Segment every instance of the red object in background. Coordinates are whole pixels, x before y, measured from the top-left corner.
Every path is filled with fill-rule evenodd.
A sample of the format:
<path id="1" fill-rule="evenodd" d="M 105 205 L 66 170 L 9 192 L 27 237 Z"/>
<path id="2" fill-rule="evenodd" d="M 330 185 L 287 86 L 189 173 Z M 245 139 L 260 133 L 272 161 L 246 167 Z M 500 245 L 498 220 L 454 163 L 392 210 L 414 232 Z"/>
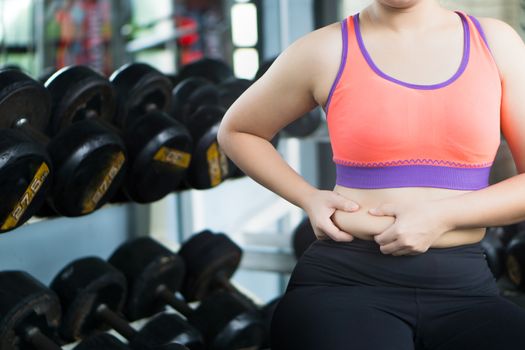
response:
<path id="1" fill-rule="evenodd" d="M 193 45 L 198 43 L 199 39 L 198 28 L 198 24 L 196 20 L 190 17 L 178 16 L 176 19 L 177 29 L 184 31 L 190 30 L 188 31 L 192 31 L 188 34 L 181 36 L 178 40 L 179 45 L 184 47 Z"/>
<path id="2" fill-rule="evenodd" d="M 199 46 L 199 42 L 201 38 L 199 34 L 199 24 L 194 18 L 185 16 L 176 16 L 176 26 L 178 30 L 187 31 L 191 31 L 187 34 L 183 35 L 177 40 L 179 47 L 180 52 L 179 61 L 180 65 L 185 65 L 203 58 L 204 54 Z"/>

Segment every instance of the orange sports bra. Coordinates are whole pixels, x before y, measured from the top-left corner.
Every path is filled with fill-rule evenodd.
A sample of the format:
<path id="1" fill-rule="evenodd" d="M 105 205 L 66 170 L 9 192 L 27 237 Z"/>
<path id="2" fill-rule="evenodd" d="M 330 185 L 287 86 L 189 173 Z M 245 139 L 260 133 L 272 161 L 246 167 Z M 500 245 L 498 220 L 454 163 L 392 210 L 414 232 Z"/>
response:
<path id="1" fill-rule="evenodd" d="M 381 71 L 374 63 L 363 42 L 359 25 L 359 15 L 352 16 L 342 22 L 343 52 L 340 69 L 332 87 L 325 109 L 327 113 L 327 122 L 336 168 L 338 185 L 354 188 L 431 187 L 461 190 L 477 190 L 488 186 L 489 173 L 500 142 L 500 109 L 502 89 L 500 75 L 480 25 L 476 19 L 461 12 L 455 12 L 462 18 L 464 33 L 464 50 L 461 64 L 455 75 L 443 83 L 432 85 L 415 85 L 398 80 Z"/>

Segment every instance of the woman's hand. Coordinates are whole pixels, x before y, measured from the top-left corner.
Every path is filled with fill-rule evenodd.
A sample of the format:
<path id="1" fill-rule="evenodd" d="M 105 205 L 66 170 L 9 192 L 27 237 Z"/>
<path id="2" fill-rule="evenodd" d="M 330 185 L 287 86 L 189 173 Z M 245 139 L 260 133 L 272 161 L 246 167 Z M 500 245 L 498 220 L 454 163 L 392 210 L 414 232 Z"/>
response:
<path id="1" fill-rule="evenodd" d="M 383 254 L 390 254 L 395 256 L 408 255 L 417 255 L 426 252 L 433 243 L 443 234 L 453 229 L 443 218 L 441 208 L 436 201 L 430 201 L 407 204 L 393 204 L 389 203 L 383 204 L 374 209 L 368 210 L 370 214 L 376 216 L 390 216 L 395 218 L 394 223 L 384 231 L 374 236 L 374 240 L 378 243 Z"/>
<path id="2" fill-rule="evenodd" d="M 334 223 L 331 218 L 337 209 L 347 212 L 354 212 L 359 209 L 359 205 L 352 201 L 333 191 L 316 190 L 307 198 L 302 206 L 308 215 L 316 237 L 321 240 L 326 239 L 330 239 L 341 242 L 345 241 L 348 242 L 353 240 L 353 236 L 349 233 L 340 230 Z"/>

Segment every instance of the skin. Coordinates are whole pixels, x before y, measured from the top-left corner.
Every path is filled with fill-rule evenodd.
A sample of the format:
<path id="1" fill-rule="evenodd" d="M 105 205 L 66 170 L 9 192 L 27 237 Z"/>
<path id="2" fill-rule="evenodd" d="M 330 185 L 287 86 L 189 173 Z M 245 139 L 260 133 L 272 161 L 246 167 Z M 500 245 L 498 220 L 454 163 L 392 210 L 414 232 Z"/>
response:
<path id="1" fill-rule="evenodd" d="M 525 107 L 520 96 L 525 87 L 525 46 L 516 32 L 504 22 L 488 18 L 479 18 L 500 74 L 503 90 L 501 114 L 502 118 L 501 130 L 507 141 L 518 171 L 517 175 L 481 190 L 472 192 L 433 188 L 418 188 L 356 189 L 336 186 L 333 191 L 321 191 L 311 186 L 284 161 L 269 142 L 278 131 L 316 105 L 324 106 L 339 67 L 342 48 L 340 27 L 338 23 L 317 30 L 301 38 L 284 51 L 267 73 L 239 98 L 226 114 L 219 131 L 219 143 L 231 159 L 247 174 L 264 186 L 306 211 L 318 238 L 339 241 L 351 241 L 354 237 L 377 241 L 383 254 L 402 255 L 422 254 L 430 248 L 450 247 L 477 242 L 483 238 L 486 227 L 505 225 L 525 220 L 525 114 Z M 434 0 L 377 0 L 360 13 L 360 23 L 364 42 L 373 60 L 382 71 L 402 81 L 418 84 L 436 84 L 447 80 L 456 72 L 462 56 L 463 30 L 458 15 L 442 7 Z"/>

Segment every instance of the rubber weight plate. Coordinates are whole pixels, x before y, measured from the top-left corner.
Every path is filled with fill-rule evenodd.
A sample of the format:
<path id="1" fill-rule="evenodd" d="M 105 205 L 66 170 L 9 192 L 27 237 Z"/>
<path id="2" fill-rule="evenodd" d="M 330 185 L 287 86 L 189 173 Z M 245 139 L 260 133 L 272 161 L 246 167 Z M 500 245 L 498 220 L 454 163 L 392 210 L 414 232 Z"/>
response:
<path id="1" fill-rule="evenodd" d="M 201 302 L 199 306 L 195 311 L 188 319 L 194 326 L 202 332 L 210 350 L 253 349 L 259 349 L 263 342 L 264 334 L 264 325 L 257 311 L 252 309 L 250 305 L 245 304 L 243 300 L 239 299 L 236 295 L 224 291 L 220 291 L 211 295 Z"/>
<path id="2" fill-rule="evenodd" d="M 61 69 L 51 76 L 44 84 L 50 93 L 52 98 L 52 106 L 51 121 L 48 128 L 49 135 L 55 135 L 61 130 L 80 120 L 95 118 L 109 122 L 112 119 L 116 109 L 114 90 L 108 80 L 90 68 L 83 66 L 69 66 Z"/>
<path id="3" fill-rule="evenodd" d="M 2 196 L 0 203 L 0 233 L 7 232 L 20 226 L 37 213 L 42 206 L 51 188 L 53 172 L 49 155 L 43 147 L 35 143 L 19 130 L 0 129 L 0 166 L 0 189 Z"/>
<path id="4" fill-rule="evenodd" d="M 12 128 L 22 118 L 26 120 L 34 128 L 39 131 L 44 131 L 49 123 L 49 119 L 51 110 L 51 103 L 49 94 L 43 85 L 32 79 L 20 71 L 16 70 L 2 70 L 0 73 L 0 128 Z"/>
<path id="5" fill-rule="evenodd" d="M 182 258 L 165 247 L 156 241 L 148 237 L 143 237 L 125 243 L 118 248 L 111 256 L 108 261 L 125 275 L 129 293 L 126 304 L 125 313 L 128 319 L 132 321 L 151 316 L 163 310 L 165 306 L 165 302 L 158 297 L 157 289 L 159 285 L 163 285 L 172 291 L 176 291 L 180 289 L 182 285 L 185 273 L 185 264 Z"/>
<path id="6" fill-rule="evenodd" d="M 176 85 L 172 92 L 171 109 L 171 115 L 177 120 L 183 123 L 187 123 L 187 119 L 191 114 L 187 102 L 192 93 L 197 89 L 203 86 L 212 84 L 210 81 L 203 78 L 197 77 L 192 77 L 186 79 L 182 81 Z"/>
<path id="7" fill-rule="evenodd" d="M 191 163 L 186 178 L 187 183 L 191 188 L 198 189 L 209 189 L 217 186 L 233 174 L 235 166 L 227 157 L 220 147 L 217 141 L 217 136 L 220 122 L 224 114 L 224 109 L 214 106 L 203 106 L 196 111 L 191 117 L 187 124 L 188 129 L 194 141 L 194 148 Z"/>
<path id="8" fill-rule="evenodd" d="M 142 63 L 132 63 L 123 66 L 111 75 L 110 80 L 117 91 L 120 107 L 119 112 L 115 117 L 115 124 L 122 128 L 126 127 L 128 115 L 141 115 L 149 111 L 155 110 L 169 112 L 172 87 L 171 81 L 159 71 L 149 65 Z"/>
<path id="9" fill-rule="evenodd" d="M 157 111 L 153 111 L 128 121 L 128 126 L 124 138 L 127 147 L 131 165 L 125 182 L 124 191 L 129 198 L 140 203 L 147 203 L 159 200 L 171 192 L 176 190 L 183 179 L 191 163 L 193 149 L 191 136 L 184 125 L 171 118 L 165 113 Z"/>
<path id="10" fill-rule="evenodd" d="M 25 272 L 19 271 L 2 271 L 0 277 L 0 350 L 24 350 L 33 348 L 27 341 L 25 334 L 32 328 L 36 328 L 43 334 L 52 340 L 56 340 L 56 331 L 59 325 L 61 313 L 60 304 L 56 295 L 33 277 Z"/>
<path id="11" fill-rule="evenodd" d="M 60 328 L 60 333 L 64 340 L 73 341 L 78 340 L 97 332 L 107 330 L 107 326 L 101 322 L 97 315 L 97 309 L 99 305 L 104 304 L 110 309 L 120 313 L 124 305 L 127 290 L 125 277 L 117 270 L 100 258 L 92 257 L 87 257 L 75 261 L 69 264 L 60 271 L 51 283 L 51 287 L 59 296 L 63 312 L 63 321 Z"/>
<path id="12" fill-rule="evenodd" d="M 88 119 L 76 122 L 64 130 L 60 131 L 49 143 L 48 149 L 53 159 L 56 171 L 50 204 L 53 209 L 62 215 L 75 217 L 91 213 L 109 201 L 124 181 L 127 168 L 127 157 L 125 153 L 125 146 L 122 139 L 95 120 Z"/>
<path id="13" fill-rule="evenodd" d="M 206 348 L 203 337 L 199 331 L 180 316 L 176 314 L 167 313 L 163 313 L 156 316 L 147 323 L 139 332 L 133 341 L 150 346 L 157 346 L 161 344 L 172 343 L 177 343 L 185 346 L 192 350 L 205 350 Z"/>
<path id="14" fill-rule="evenodd" d="M 179 82 L 191 77 L 200 77 L 208 80 L 214 83 L 219 83 L 228 79 L 234 76 L 233 70 L 229 65 L 222 61 L 216 59 L 208 58 L 204 58 L 204 59 L 197 61 L 191 63 L 182 67 L 177 77 Z"/>
<path id="15" fill-rule="evenodd" d="M 211 293 L 215 290 L 221 288 L 217 281 L 221 278 L 229 279 L 238 268 L 242 255 L 242 249 L 224 234 L 214 234 L 209 231 L 203 231 L 193 236 L 182 245 L 179 251 L 179 255 L 184 259 L 187 267 L 186 277 L 183 284 L 181 292 L 187 301 L 194 301 L 201 300 Z"/>

